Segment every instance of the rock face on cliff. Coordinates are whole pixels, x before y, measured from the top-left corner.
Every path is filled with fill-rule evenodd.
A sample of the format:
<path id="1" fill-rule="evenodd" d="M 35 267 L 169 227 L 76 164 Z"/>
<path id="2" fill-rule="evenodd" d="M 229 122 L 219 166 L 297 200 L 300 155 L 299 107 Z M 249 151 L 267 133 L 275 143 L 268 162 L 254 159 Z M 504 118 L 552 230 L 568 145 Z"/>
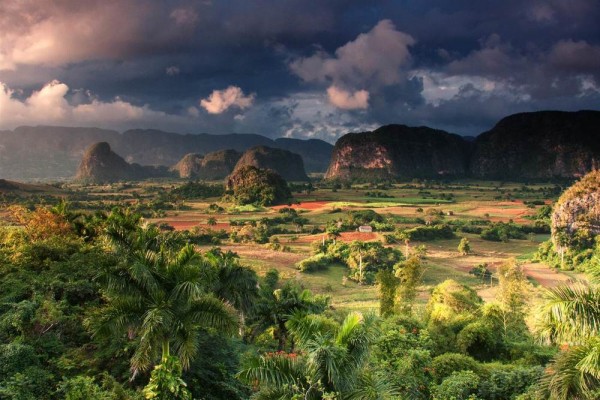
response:
<path id="1" fill-rule="evenodd" d="M 442 131 L 424 127 L 410 127 L 403 125 L 387 125 L 370 132 L 350 133 L 340 138 L 335 145 L 329 168 L 326 174 L 327 179 L 361 179 L 412 178 L 458 177 L 467 174 L 469 149 L 470 145 L 459 136 Z"/>
<path id="2" fill-rule="evenodd" d="M 204 156 L 199 154 L 191 153 L 184 156 L 171 170 L 177 173 L 181 178 L 211 180 L 218 180 L 223 179 L 231 173 L 242 154 L 234 150 L 223 150 L 209 153 Z"/>
<path id="3" fill-rule="evenodd" d="M 600 111 L 561 112 L 555 111 L 538 112 L 517 114 L 504 118 L 492 129 L 477 137 L 471 159 L 470 170 L 474 177 L 489 179 L 538 179 L 579 177 L 594 169 L 600 168 Z"/>
<path id="4" fill-rule="evenodd" d="M 148 178 L 170 176 L 166 168 L 141 166 L 137 164 L 130 164 L 117 154 L 111 150 L 110 145 L 105 142 L 100 142 L 92 145 L 86 150 L 79 166 L 75 179 L 81 181 L 91 183 L 107 183 L 125 180 L 139 180 Z"/>
<path id="5" fill-rule="evenodd" d="M 200 168 L 203 157 L 201 154 L 191 153 L 187 154 L 172 167 L 169 169 L 179 175 L 180 178 L 193 178 L 197 175 Z"/>
<path id="6" fill-rule="evenodd" d="M 589 173 L 563 193 L 555 205 L 551 219 L 552 239 L 556 248 L 567 247 L 571 248 L 592 247 L 595 235 L 600 235 L 600 170 L 596 170 Z"/>
<path id="7" fill-rule="evenodd" d="M 302 157 L 299 155 L 286 150 L 264 146 L 257 146 L 246 151 L 241 157 L 234 168 L 234 172 L 242 167 L 250 165 L 262 169 L 269 169 L 274 171 L 288 181 L 309 181 L 305 171 Z"/>

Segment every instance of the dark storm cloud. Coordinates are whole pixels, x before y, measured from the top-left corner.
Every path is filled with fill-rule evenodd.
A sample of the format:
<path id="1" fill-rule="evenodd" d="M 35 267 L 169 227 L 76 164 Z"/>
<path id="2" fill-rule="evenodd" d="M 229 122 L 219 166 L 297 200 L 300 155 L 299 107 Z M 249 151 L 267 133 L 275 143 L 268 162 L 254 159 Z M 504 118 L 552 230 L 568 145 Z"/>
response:
<path id="1" fill-rule="evenodd" d="M 596 0 L 552 0 L 477 2 L 464 0 L 398 1 L 311 1 L 183 0 L 161 1 L 137 0 L 57 0 L 49 2 L 7 0 L 0 3 L 0 129 L 26 123 L 91 124 L 121 128 L 148 126 L 191 132 L 256 132 L 274 136 L 321 137 L 331 141 L 344 132 L 370 128 L 385 123 L 425 124 L 469 135 L 486 129 L 508 113 L 548 108 L 559 109 L 598 108 L 600 71 L 600 6 Z M 215 92 L 237 98 L 213 109 L 221 111 L 212 115 L 200 104 Z M 235 106 L 250 95 L 254 96 L 248 107 Z"/>

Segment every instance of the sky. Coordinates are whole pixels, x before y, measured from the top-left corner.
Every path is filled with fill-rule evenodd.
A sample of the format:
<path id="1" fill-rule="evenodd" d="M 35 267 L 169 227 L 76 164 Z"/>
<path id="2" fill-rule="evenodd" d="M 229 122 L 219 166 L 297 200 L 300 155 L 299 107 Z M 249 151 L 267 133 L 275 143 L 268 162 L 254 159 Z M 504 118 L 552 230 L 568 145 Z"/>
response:
<path id="1" fill-rule="evenodd" d="M 270 137 L 317 138 L 333 142 L 344 133 L 371 130 L 390 123 L 432 127 L 463 135 L 475 135 L 491 128 L 501 118 L 513 113 L 541 110 L 600 109 L 600 2 L 596 0 L 363 0 L 23 0 L 0 1 L 0 130 L 26 125 L 94 126 L 113 129 L 154 128 L 183 133 L 258 133 Z"/>

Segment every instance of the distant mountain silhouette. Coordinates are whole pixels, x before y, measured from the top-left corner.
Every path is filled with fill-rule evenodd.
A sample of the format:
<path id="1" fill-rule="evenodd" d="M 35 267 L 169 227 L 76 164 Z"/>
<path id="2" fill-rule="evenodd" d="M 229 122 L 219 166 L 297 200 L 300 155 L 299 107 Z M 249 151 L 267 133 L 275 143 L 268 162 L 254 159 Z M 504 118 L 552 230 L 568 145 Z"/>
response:
<path id="1" fill-rule="evenodd" d="M 191 153 L 205 154 L 221 150 L 230 149 L 242 152 L 252 147 L 262 145 L 290 150 L 309 160 L 308 172 L 325 172 L 333 145 L 320 140 L 279 139 L 275 140 L 257 134 L 228 134 L 222 135 L 200 134 L 180 134 L 154 130 L 133 129 L 122 133 L 115 131 L 96 128 L 80 128 L 45 126 L 30 127 L 24 126 L 11 131 L 0 131 L 0 177 L 19 180 L 50 179 L 70 179 L 75 175 L 77 167 L 87 148 L 94 143 L 107 142 L 113 150 L 129 163 L 137 163 L 142 165 L 173 166 L 185 155 Z"/>

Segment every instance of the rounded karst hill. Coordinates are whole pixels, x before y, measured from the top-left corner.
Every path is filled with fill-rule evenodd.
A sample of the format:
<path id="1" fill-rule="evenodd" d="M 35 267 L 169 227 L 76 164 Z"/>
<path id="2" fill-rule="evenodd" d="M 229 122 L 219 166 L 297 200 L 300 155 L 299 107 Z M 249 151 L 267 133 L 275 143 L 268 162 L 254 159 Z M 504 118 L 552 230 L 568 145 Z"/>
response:
<path id="1" fill-rule="evenodd" d="M 274 171 L 288 181 L 309 181 L 308 176 L 306 174 L 302 157 L 299 155 L 283 149 L 273 148 L 265 146 L 258 146 L 249 149 L 244 153 L 237 163 L 234 171 L 240 168 L 248 165 L 263 169 L 269 169 Z"/>
<path id="2" fill-rule="evenodd" d="M 471 159 L 470 170 L 474 177 L 486 179 L 539 179 L 580 177 L 592 170 L 600 168 L 600 111 L 588 111 L 566 112 L 560 111 L 542 111 L 516 114 L 503 118 L 490 130 L 479 135 L 476 139 L 473 153 Z"/>
<path id="3" fill-rule="evenodd" d="M 237 163 L 243 154 L 234 150 L 229 149 L 227 150 L 222 150 L 209 153 L 205 155 L 201 162 L 201 166 L 197 176 L 199 179 L 214 180 L 218 180 L 226 178 L 234 169 Z"/>
<path id="4" fill-rule="evenodd" d="M 463 176 L 467 172 L 470 144 L 457 135 L 440 130 L 424 127 L 411 127 L 404 125 L 387 125 L 372 131 L 356 133 L 349 133 L 343 136 L 336 142 L 330 164 L 325 178 L 347 180 L 358 179 L 363 180 L 401 178 L 430 178 Z"/>
<path id="5" fill-rule="evenodd" d="M 564 192 L 555 204 L 551 221 L 552 235 L 552 239 L 556 248 L 560 248 L 564 246 L 571 248 L 580 248 L 593 246 L 595 236 L 600 235 L 600 170 L 596 170 L 589 173 Z"/>
<path id="6" fill-rule="evenodd" d="M 209 180 L 220 180 L 225 178 L 231 173 L 242 154 L 234 150 L 222 150 L 208 153 L 204 156 L 195 153 L 191 153 L 184 156 L 171 170 L 176 172 L 182 178 L 191 178 Z"/>
<path id="7" fill-rule="evenodd" d="M 193 153 L 187 154 L 173 166 L 170 170 L 175 172 L 182 178 L 193 178 L 197 175 L 200 168 L 203 157 L 201 154 Z"/>
<path id="8" fill-rule="evenodd" d="M 278 174 L 274 170 L 263 169 L 250 165 L 245 165 L 235 169 L 233 173 L 226 179 L 226 188 L 233 200 L 238 204 L 257 204 L 267 206 L 281 204 L 286 204 L 291 201 L 292 195 L 286 181 Z"/>
<path id="9" fill-rule="evenodd" d="M 90 146 L 85 152 L 78 168 L 75 179 L 82 181 L 93 183 L 100 183 L 113 182 L 130 178 L 132 174 L 132 170 L 131 165 L 118 155 L 112 151 L 110 145 L 106 142 L 99 142 Z"/>

